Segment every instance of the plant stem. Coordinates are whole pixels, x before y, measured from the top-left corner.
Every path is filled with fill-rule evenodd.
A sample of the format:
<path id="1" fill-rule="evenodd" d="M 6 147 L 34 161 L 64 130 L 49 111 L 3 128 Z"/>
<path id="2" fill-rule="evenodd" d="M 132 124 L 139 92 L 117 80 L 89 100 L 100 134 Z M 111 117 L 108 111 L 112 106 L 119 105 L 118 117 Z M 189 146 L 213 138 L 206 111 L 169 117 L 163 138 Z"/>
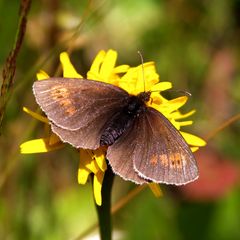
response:
<path id="1" fill-rule="evenodd" d="M 100 234 L 101 240 L 111 240 L 112 238 L 112 232 L 111 213 L 111 193 L 114 177 L 114 175 L 110 166 L 108 166 L 107 170 L 106 170 L 102 186 L 102 205 L 100 206 L 96 205 L 96 206 L 98 217 Z"/>

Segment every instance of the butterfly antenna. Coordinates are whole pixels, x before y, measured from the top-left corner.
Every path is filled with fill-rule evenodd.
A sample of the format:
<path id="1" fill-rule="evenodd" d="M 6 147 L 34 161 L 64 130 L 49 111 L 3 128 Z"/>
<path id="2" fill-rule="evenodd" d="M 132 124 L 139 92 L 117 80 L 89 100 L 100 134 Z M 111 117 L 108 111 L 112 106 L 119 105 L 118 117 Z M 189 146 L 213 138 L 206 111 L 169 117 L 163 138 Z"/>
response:
<path id="1" fill-rule="evenodd" d="M 182 93 L 183 96 L 191 97 L 193 95 L 191 93 L 185 90 L 165 90 L 168 92 L 173 92 Z M 160 92 L 160 90 L 155 90 L 151 91 L 151 93 L 154 92 Z"/>
<path id="2" fill-rule="evenodd" d="M 191 93 L 185 90 L 168 90 L 168 92 L 174 92 L 181 93 L 185 96 L 190 97 L 193 95 Z"/>
<path id="3" fill-rule="evenodd" d="M 139 56 L 140 56 L 142 68 L 142 73 L 144 88 L 144 93 L 145 91 L 145 81 L 144 70 L 143 61 L 143 57 L 140 51 L 138 51 Z"/>

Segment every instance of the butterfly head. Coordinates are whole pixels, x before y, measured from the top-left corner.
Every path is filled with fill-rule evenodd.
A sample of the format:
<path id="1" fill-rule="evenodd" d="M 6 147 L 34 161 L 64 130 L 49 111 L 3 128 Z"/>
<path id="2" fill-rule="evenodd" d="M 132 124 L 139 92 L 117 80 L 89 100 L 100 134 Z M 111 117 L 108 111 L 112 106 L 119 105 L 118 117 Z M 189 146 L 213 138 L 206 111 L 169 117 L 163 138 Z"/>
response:
<path id="1" fill-rule="evenodd" d="M 150 98 L 151 92 L 149 91 L 145 92 L 142 92 L 137 95 L 138 98 L 142 100 L 142 101 L 146 103 L 147 102 L 151 99 Z"/>

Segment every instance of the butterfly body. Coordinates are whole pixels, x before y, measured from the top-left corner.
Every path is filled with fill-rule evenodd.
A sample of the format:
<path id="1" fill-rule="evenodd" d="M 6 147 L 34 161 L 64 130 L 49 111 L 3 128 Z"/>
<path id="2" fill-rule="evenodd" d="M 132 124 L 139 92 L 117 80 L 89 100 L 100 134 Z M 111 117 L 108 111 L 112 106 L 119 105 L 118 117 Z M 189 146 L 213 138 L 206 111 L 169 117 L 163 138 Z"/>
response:
<path id="1" fill-rule="evenodd" d="M 112 145 L 127 129 L 131 128 L 134 123 L 135 119 L 136 118 L 140 116 L 140 114 L 146 111 L 146 102 L 149 100 L 150 96 L 150 92 L 144 92 L 136 96 L 132 96 L 126 99 L 126 105 L 119 111 L 114 114 L 106 123 L 103 130 L 100 141 L 100 145 L 103 146 L 105 145 L 108 146 Z"/>
<path id="2" fill-rule="evenodd" d="M 146 104 L 150 99 L 150 92 L 143 92 L 134 97 L 124 90 L 116 86 L 109 84 L 92 80 L 84 79 L 52 78 L 35 82 L 33 86 L 33 91 L 37 102 L 42 109 L 46 114 L 50 122 L 52 130 L 62 141 L 70 144 L 77 148 L 92 149 L 96 149 L 102 146 L 108 146 L 106 156 L 114 173 L 125 179 L 140 184 L 151 181 L 159 183 L 163 183 L 179 185 L 185 184 L 198 178 L 198 170 L 196 162 L 190 148 L 179 132 L 163 114 Z"/>

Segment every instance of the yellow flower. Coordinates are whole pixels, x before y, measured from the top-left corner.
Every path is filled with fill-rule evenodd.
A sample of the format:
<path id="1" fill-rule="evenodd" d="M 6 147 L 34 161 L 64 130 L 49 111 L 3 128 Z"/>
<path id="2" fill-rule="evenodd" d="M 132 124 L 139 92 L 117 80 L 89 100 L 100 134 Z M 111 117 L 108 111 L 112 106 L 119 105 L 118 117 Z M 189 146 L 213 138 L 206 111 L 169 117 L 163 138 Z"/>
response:
<path id="1" fill-rule="evenodd" d="M 187 102 L 188 98 L 185 96 L 170 100 L 168 100 L 159 94 L 160 92 L 172 88 L 172 84 L 169 82 L 159 82 L 159 75 L 157 74 L 154 62 L 148 62 L 136 67 L 130 67 L 126 65 L 115 66 L 117 58 L 117 52 L 112 50 L 106 51 L 100 51 L 95 58 L 90 69 L 87 74 L 87 78 L 93 80 L 100 81 L 115 85 L 122 88 L 131 94 L 136 95 L 141 92 L 146 91 L 153 91 L 151 95 L 151 102 L 147 103 L 152 107 L 164 114 L 178 130 L 183 126 L 192 124 L 192 121 L 184 121 L 184 119 L 192 115 L 196 110 L 183 114 L 178 110 Z M 102 184 L 107 165 L 105 159 L 105 155 L 106 149 L 100 148 L 96 150 L 87 150 L 80 149 L 80 162 L 78 172 L 78 180 L 79 184 L 85 184 L 89 177 L 90 173 L 94 173 L 93 182 L 93 189 L 95 200 L 98 205 L 102 204 L 101 194 Z M 64 145 L 54 133 L 50 132 L 48 137 L 28 141 L 20 145 L 21 153 L 37 153 L 48 152 L 63 147 Z M 75 69 L 71 63 L 67 52 L 60 53 L 60 59 L 63 69 L 63 77 L 76 78 L 83 78 Z M 196 151 L 200 147 L 206 144 L 202 139 L 194 135 L 180 131 L 180 132 L 187 142 L 191 147 L 192 151 Z M 48 119 L 26 108 L 23 110 L 33 117 L 49 125 Z M 156 196 L 161 196 L 161 190 L 157 184 L 152 183 L 148 185 Z M 45 72 L 41 71 L 37 75 L 37 79 L 40 80 L 50 78 Z"/>

